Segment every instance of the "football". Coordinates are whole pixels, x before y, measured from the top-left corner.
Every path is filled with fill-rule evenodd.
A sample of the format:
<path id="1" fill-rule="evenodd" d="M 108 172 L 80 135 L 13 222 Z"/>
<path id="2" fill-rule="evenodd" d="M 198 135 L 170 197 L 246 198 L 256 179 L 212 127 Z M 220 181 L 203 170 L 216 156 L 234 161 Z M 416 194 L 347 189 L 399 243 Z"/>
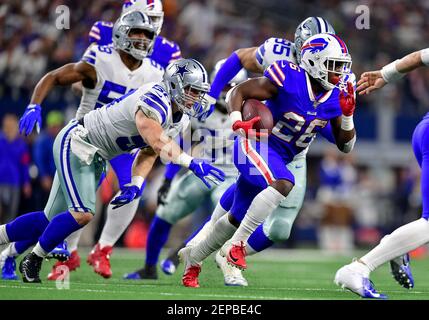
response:
<path id="1" fill-rule="evenodd" d="M 257 131 L 264 129 L 268 130 L 268 132 L 270 135 L 273 127 L 273 118 L 271 112 L 265 104 L 258 100 L 254 99 L 249 99 L 244 102 L 242 113 L 244 122 L 245 121 L 249 120 L 259 115 L 261 119 L 255 123 L 254 127 Z"/>

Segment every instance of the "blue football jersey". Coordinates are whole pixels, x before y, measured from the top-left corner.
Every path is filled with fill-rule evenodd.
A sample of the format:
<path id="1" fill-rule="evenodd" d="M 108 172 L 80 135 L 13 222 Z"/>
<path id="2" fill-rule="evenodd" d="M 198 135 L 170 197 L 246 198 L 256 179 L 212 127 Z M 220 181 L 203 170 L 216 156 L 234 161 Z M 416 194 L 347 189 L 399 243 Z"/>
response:
<path id="1" fill-rule="evenodd" d="M 330 91 L 325 92 L 315 97 L 311 86 L 310 77 L 303 69 L 291 62 L 287 61 L 276 61 L 265 70 L 264 76 L 268 78 L 272 83 L 278 87 L 278 94 L 272 98 L 266 101 L 266 106 L 272 111 L 274 127 L 268 141 L 269 145 L 285 156 L 285 160 L 290 161 L 296 155 L 305 149 L 315 137 L 316 133 L 326 126 L 330 120 L 339 116 L 342 114 L 339 102 L 339 96 L 340 90 L 336 88 Z"/>
<path id="2" fill-rule="evenodd" d="M 181 58 L 181 53 L 180 48 L 178 44 L 165 38 L 161 36 L 157 36 L 154 45 L 152 53 L 149 57 L 164 68 L 165 68 L 173 61 Z M 112 35 L 113 23 L 101 21 L 97 21 L 90 30 L 89 35 L 89 39 L 91 43 L 96 43 L 99 45 L 107 45 L 112 43 Z"/>

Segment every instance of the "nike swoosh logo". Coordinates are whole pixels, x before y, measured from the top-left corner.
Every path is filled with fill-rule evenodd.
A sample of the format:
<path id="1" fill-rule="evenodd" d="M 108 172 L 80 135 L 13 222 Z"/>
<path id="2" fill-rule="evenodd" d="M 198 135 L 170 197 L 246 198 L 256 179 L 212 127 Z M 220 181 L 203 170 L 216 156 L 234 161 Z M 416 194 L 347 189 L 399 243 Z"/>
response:
<path id="1" fill-rule="evenodd" d="M 229 255 L 230 259 L 234 262 L 237 262 L 238 260 L 238 259 L 233 257 L 230 252 Z"/>
<path id="2" fill-rule="evenodd" d="M 32 110 L 29 110 L 27 114 L 30 114 L 31 112 L 35 112 L 35 109 L 30 109 Z"/>
<path id="3" fill-rule="evenodd" d="M 295 168 L 298 169 L 303 167 L 303 165 L 300 166 L 296 165 Z"/>

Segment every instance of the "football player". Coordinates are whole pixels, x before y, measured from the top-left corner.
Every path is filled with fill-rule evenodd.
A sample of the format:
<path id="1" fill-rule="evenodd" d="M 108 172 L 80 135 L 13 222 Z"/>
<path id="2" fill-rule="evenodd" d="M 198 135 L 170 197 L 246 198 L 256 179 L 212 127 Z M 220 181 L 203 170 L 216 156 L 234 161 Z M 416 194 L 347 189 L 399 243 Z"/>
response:
<path id="1" fill-rule="evenodd" d="M 233 163 L 232 158 L 233 133 L 231 129 L 231 124 L 229 120 L 225 98 L 227 93 L 231 88 L 248 79 L 246 70 L 241 70 L 225 87 L 216 104 L 214 112 L 204 122 L 193 118 L 192 127 L 194 132 L 192 135 L 193 139 L 202 140 L 201 144 L 194 147 L 203 151 L 202 157 L 211 161 L 225 172 L 226 176 L 224 183 L 210 190 L 201 187 L 201 182 L 190 173 L 186 173 L 178 179 L 174 180 L 166 198 L 158 207 L 150 228 L 147 240 L 146 259 L 144 267 L 132 273 L 125 275 L 124 279 L 157 279 L 157 272 L 156 268 L 161 250 L 168 238 L 172 226 L 181 219 L 195 211 L 205 200 L 209 200 L 213 209 L 226 189 L 234 183 L 238 173 Z M 162 263 L 162 270 L 168 274 L 173 274 L 178 263 L 177 261 L 172 262 L 168 259 Z M 223 59 L 217 62 L 211 76 L 212 81 L 225 60 Z M 177 251 L 171 254 L 173 260 L 177 256 Z"/>
<path id="2" fill-rule="evenodd" d="M 113 45 L 102 46 L 94 44 L 90 45 L 79 62 L 68 64 L 50 72 L 43 77 L 36 86 L 30 103 L 20 121 L 20 131 L 27 135 L 31 133 L 35 125 L 41 127 L 41 105 L 50 91 L 57 85 L 69 85 L 74 83 L 83 82 L 83 94 L 76 115 L 77 120 L 81 119 L 85 114 L 106 104 L 134 89 L 146 83 L 161 81 L 165 69 L 146 56 L 152 51 L 156 33 L 156 29 L 146 14 L 136 11 L 130 11 L 121 16 L 115 24 L 113 32 Z M 118 175 L 121 188 L 131 180 L 129 169 L 134 159 L 133 154 L 125 154 L 111 160 L 110 163 Z M 8 256 L 12 257 L 22 253 L 32 244 L 28 242 L 13 243 L 2 253 L 2 257 Z M 76 250 L 72 250 L 72 254 L 69 260 L 64 262 L 71 271 L 75 269 L 80 265 L 80 260 Z M 56 265 L 52 274 L 48 277 L 56 279 Z M 9 259 L 9 263 L 15 262 Z M 122 207 L 119 211 L 123 211 Z"/>
<path id="3" fill-rule="evenodd" d="M 204 259 L 231 239 L 231 244 L 222 249 L 229 264 L 241 269 L 246 269 L 246 243 L 251 235 L 280 204 L 294 188 L 295 178 L 287 166 L 297 154 L 305 150 L 318 132 L 330 122 L 338 149 L 346 153 L 352 150 L 356 139 L 353 118 L 355 103 L 353 85 L 349 81 L 347 85 L 347 93 L 339 89 L 341 78 L 350 74 L 352 61 L 345 44 L 338 36 L 331 34 L 317 34 L 306 40 L 301 47 L 300 66 L 285 60 L 275 62 L 266 69 L 263 77 L 251 79 L 233 88 L 228 103 L 231 111 L 230 116 L 234 132 L 239 135 L 234 144 L 234 162 L 240 173 L 232 195 L 228 195 L 229 189 L 222 197 L 233 197 L 233 204 L 228 213 L 219 218 L 204 239 L 179 251 L 179 256 L 186 266 L 181 282 L 188 287 L 199 287 L 198 276 L 201 270 L 201 263 Z M 243 122 L 241 113 L 243 101 L 251 99 L 266 100 L 266 104 L 273 116 L 275 126 L 265 142 L 261 142 L 254 138 L 263 138 L 264 132 L 254 132 L 253 126 L 258 117 Z"/>
<path id="4" fill-rule="evenodd" d="M 110 160 L 121 154 L 139 149 L 131 170 L 132 180 L 124 186 L 120 194 L 110 202 L 116 209 L 125 205 L 139 196 L 141 188 L 158 155 L 165 161 L 170 161 L 188 168 L 210 188 L 209 180 L 215 183 L 224 182 L 224 172 L 203 160 L 194 158 L 184 152 L 172 139 L 189 124 L 189 116 L 198 117 L 210 107 L 208 101 L 205 97 L 210 87 L 207 73 L 202 65 L 194 59 L 183 59 L 172 63 L 167 68 L 161 83 L 152 82 L 131 90 L 126 94 L 104 106 L 89 112 L 79 120 L 74 119 L 62 129 L 55 140 L 53 149 L 56 168 L 56 174 L 48 202 L 44 211 L 35 212 L 24 215 L 5 225 L 0 225 L 0 244 L 37 238 L 38 242 L 31 252 L 21 261 L 19 268 L 25 282 L 34 283 L 41 282 L 39 275 L 43 259 L 59 242 L 91 221 L 95 210 L 95 193 L 106 160 Z"/>
<path id="5" fill-rule="evenodd" d="M 387 295 L 376 292 L 370 280 L 370 273 L 383 264 L 393 259 L 390 263 L 395 279 L 404 287 L 408 289 L 414 287 L 414 282 L 409 264 L 408 252 L 417 248 L 429 242 L 429 175 L 428 171 L 429 163 L 429 118 L 428 113 L 415 128 L 412 138 L 412 143 L 414 154 L 421 168 L 422 216 L 422 217 L 397 229 L 383 238 L 377 246 L 365 255 L 350 264 L 344 266 L 336 272 L 334 282 L 338 285 L 348 289 L 364 298 L 371 298 L 386 299 Z M 383 67 L 381 70 L 365 72 L 361 75 L 357 89 L 360 94 L 368 94 L 383 87 L 389 83 L 397 81 L 411 71 L 422 66 L 429 66 L 429 48 L 427 48 L 407 55 L 401 59 L 396 60 Z"/>

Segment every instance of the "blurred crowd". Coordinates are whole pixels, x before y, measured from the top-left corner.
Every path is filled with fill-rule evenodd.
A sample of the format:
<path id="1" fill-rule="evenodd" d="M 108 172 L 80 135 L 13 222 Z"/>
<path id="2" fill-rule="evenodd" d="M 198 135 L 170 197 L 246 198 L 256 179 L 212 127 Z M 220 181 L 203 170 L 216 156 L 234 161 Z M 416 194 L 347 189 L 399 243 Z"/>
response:
<path id="1" fill-rule="evenodd" d="M 16 129 L 18 117 L 22 115 L 37 81 L 48 71 L 70 62 L 78 61 L 88 45 L 88 32 L 96 20 L 114 21 L 120 14 L 123 0 L 82 1 L 62 0 L 0 0 L 0 116 L 2 123 L 0 138 L 0 223 L 14 215 L 43 207 L 52 181 L 54 165 L 47 155 L 56 134 L 63 124 L 72 118 L 80 99 L 67 87 L 54 89 L 43 105 L 43 129 L 40 135 L 34 134 L 27 138 L 20 137 Z M 358 77 L 363 71 L 377 68 L 412 51 L 423 48 L 429 41 L 429 22 L 425 18 L 429 13 L 429 1 L 383 0 L 351 1 L 329 0 L 308 1 L 256 0 L 163 0 L 165 15 L 162 35 L 180 44 L 182 56 L 200 59 L 209 71 L 217 60 L 227 57 L 238 48 L 261 45 L 268 37 L 280 37 L 293 40 L 295 28 L 304 18 L 314 15 L 326 18 L 348 45 L 353 59 L 352 69 Z M 323 157 L 309 158 L 308 191 L 304 207 L 297 221 L 290 244 L 318 240 L 321 247 L 329 249 L 330 244 L 343 243 L 345 247 L 357 244 L 369 244 L 379 240 L 380 236 L 405 222 L 417 217 L 420 204 L 418 171 L 413 164 L 397 168 L 390 168 L 383 179 L 378 179 L 379 172 L 369 166 L 354 163 L 353 155 L 344 158 L 329 149 Z M 425 68 L 412 73 L 402 81 L 374 95 L 359 98 L 358 107 L 360 111 L 373 112 L 382 106 L 402 115 L 422 116 L 429 105 L 429 69 Z M 150 222 L 156 202 L 156 191 L 163 169 L 160 165 L 152 176 L 153 188 L 148 188 L 139 213 L 144 225 Z M 56 10 L 61 4 L 70 8 L 70 29 L 60 30 L 55 26 L 59 15 Z M 355 12 L 359 4 L 369 7 L 369 29 L 356 29 L 356 20 L 363 11 Z M 115 187 L 113 182 L 103 187 L 99 194 L 105 204 Z M 340 242 L 331 239 L 337 236 L 344 240 Z"/>

